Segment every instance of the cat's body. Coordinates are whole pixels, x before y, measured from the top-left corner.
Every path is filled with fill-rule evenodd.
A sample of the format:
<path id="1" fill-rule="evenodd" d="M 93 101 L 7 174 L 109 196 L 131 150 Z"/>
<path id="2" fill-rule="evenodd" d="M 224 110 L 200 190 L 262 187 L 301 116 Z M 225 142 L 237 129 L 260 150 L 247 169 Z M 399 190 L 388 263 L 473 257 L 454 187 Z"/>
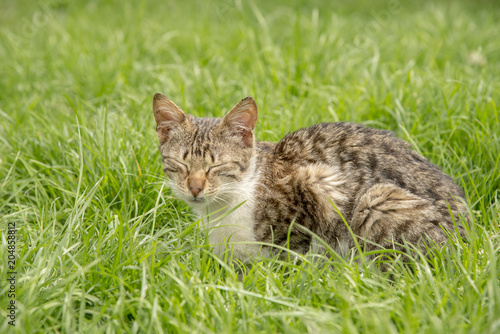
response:
<path id="1" fill-rule="evenodd" d="M 255 142 L 253 132 L 257 118 L 257 108 L 252 98 L 244 99 L 232 109 L 224 119 L 203 119 L 186 115 L 164 96 L 157 94 L 154 101 L 154 109 L 165 172 L 172 182 L 172 187 L 180 198 L 187 201 L 210 229 L 209 241 L 220 255 L 230 243 L 235 258 L 247 260 L 258 254 L 262 243 L 284 246 L 302 254 L 320 245 L 307 230 L 312 231 L 339 253 L 344 253 L 356 245 L 343 217 L 366 251 L 379 247 L 390 248 L 405 241 L 416 244 L 429 238 L 439 244 L 447 240 L 446 231 L 458 228 L 463 233 L 458 216 L 466 214 L 462 191 L 451 179 L 423 157 L 410 149 L 407 143 L 393 136 L 390 132 L 367 128 L 351 123 L 324 123 L 290 133 L 277 143 Z M 220 219 L 226 211 L 241 204 L 237 209 Z"/>

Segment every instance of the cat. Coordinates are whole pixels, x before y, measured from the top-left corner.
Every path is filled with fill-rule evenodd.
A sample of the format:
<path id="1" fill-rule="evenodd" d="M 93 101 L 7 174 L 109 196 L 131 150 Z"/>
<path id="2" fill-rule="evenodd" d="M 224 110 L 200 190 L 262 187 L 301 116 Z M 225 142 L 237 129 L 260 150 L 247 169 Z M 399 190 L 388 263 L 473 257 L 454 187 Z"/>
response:
<path id="1" fill-rule="evenodd" d="M 383 248 L 398 248 L 405 242 L 417 245 L 430 241 L 443 245 L 454 228 L 464 237 L 465 232 L 459 218 L 467 216 L 464 193 L 451 178 L 417 152 L 411 150 L 409 144 L 387 131 L 379 130 L 348 122 L 322 123 L 290 133 L 277 143 L 255 141 L 254 131 L 258 115 L 256 102 L 250 97 L 244 98 L 222 118 L 196 118 L 185 113 L 164 95 L 157 93 L 152 102 L 164 171 L 175 194 L 190 205 L 203 221 L 203 227 L 209 228 L 209 241 L 217 254 L 223 254 L 228 247 L 233 248 L 233 258 L 247 263 L 262 253 L 263 246 L 276 245 L 301 253 L 322 249 L 318 236 L 339 254 L 345 254 L 355 247 L 353 233 L 359 244 L 367 251 Z"/>

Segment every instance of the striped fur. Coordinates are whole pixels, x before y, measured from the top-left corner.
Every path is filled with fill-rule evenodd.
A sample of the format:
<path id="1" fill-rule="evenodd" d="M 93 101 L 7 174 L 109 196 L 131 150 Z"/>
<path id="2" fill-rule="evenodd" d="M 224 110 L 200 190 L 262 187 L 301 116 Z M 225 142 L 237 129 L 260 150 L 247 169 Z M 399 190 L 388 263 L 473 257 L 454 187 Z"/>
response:
<path id="1" fill-rule="evenodd" d="M 457 227 L 462 236 L 465 232 L 459 222 L 461 216 L 467 217 L 463 191 L 437 167 L 409 147 L 407 143 L 393 136 L 390 132 L 378 130 L 351 123 L 323 123 L 288 134 L 279 143 L 255 142 L 254 130 L 257 119 L 257 106 L 252 98 L 243 99 L 222 119 L 193 117 L 185 114 L 162 94 L 156 94 L 153 104 L 164 170 L 177 196 L 189 203 L 203 220 L 205 227 L 210 229 L 209 240 L 219 255 L 232 246 L 234 257 L 246 261 L 258 255 L 261 243 L 285 246 L 302 253 L 319 248 L 318 244 L 302 226 L 319 236 L 338 252 L 344 253 L 356 245 L 342 217 L 366 250 L 397 247 L 395 243 L 409 242 L 415 244 L 429 240 L 443 244 L 447 239 L 446 230 L 450 231 Z M 238 208 L 224 217 L 225 212 L 241 204 Z"/>

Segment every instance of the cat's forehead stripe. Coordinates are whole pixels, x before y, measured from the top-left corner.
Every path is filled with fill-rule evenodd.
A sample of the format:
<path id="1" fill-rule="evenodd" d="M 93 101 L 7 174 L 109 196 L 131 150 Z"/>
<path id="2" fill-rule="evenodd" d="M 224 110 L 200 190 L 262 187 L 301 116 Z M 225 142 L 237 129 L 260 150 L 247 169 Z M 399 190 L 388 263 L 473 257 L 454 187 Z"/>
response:
<path id="1" fill-rule="evenodd" d="M 201 156 L 204 157 L 208 154 L 214 161 L 213 156 L 210 151 L 210 145 L 208 144 L 210 141 L 210 134 L 213 128 L 220 123 L 221 120 L 216 118 L 194 118 L 194 124 L 196 125 L 196 129 L 193 135 L 191 146 L 191 155 Z"/>
<path id="2" fill-rule="evenodd" d="M 205 128 L 210 129 L 212 126 L 217 125 L 221 122 L 221 119 L 215 118 L 207 118 L 201 117 L 203 118 L 196 118 L 194 119 L 194 123 L 200 128 Z"/>

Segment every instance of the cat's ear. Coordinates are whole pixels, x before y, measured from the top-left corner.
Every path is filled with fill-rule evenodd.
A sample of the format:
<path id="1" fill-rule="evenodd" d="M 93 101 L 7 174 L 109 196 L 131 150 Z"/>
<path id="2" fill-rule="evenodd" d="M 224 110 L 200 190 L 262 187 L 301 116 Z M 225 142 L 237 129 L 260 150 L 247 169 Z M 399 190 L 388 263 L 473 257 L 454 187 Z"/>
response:
<path id="1" fill-rule="evenodd" d="M 157 132 L 160 142 L 161 143 L 166 142 L 169 136 L 169 132 L 175 127 L 181 124 L 186 120 L 186 116 L 182 110 L 166 97 L 159 93 L 155 93 L 153 101 L 153 107 L 154 117 L 157 124 Z"/>
<path id="2" fill-rule="evenodd" d="M 244 145 L 249 148 L 253 143 L 253 131 L 256 125 L 258 114 L 256 102 L 252 97 L 246 97 L 233 107 L 223 119 L 223 124 L 229 128 L 233 136 L 241 137 Z"/>

